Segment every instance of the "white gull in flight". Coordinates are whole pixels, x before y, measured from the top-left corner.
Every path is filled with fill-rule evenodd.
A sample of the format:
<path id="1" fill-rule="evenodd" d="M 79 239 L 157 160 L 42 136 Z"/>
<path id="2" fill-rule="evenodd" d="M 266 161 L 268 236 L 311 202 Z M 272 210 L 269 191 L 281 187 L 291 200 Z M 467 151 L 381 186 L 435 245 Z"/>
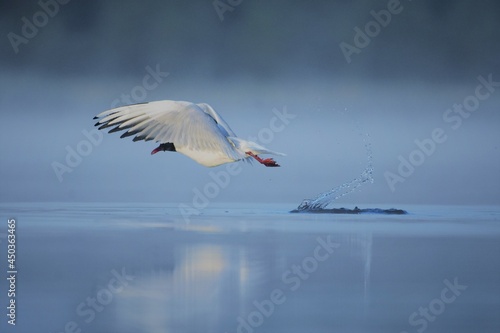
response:
<path id="1" fill-rule="evenodd" d="M 253 158 L 267 167 L 278 167 L 279 165 L 271 158 L 262 159 L 257 155 L 264 154 L 285 155 L 267 149 L 256 143 L 238 138 L 221 116 L 209 105 L 204 103 L 196 104 L 190 102 L 165 100 L 119 107 L 102 112 L 93 119 L 100 119 L 95 125 L 101 129 L 113 127 L 109 132 L 110 133 L 126 130 L 121 136 L 121 138 L 135 135 L 133 141 L 143 140 L 147 141 L 154 140 L 161 144 L 150 153 L 155 154 L 160 151 L 169 151 L 182 153 L 200 164 L 208 167 L 212 167 L 227 163 Z"/>

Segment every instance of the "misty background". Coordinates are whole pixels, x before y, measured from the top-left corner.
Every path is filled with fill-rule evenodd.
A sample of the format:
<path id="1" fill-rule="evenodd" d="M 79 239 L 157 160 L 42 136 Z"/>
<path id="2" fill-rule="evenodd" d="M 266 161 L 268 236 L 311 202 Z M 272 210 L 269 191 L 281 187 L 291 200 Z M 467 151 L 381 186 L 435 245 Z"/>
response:
<path id="1" fill-rule="evenodd" d="M 275 158 L 282 168 L 269 168 L 241 163 L 241 170 L 210 202 L 290 202 L 297 205 L 304 199 L 359 177 L 368 163 L 364 140 L 368 134 L 373 152 L 374 182 L 341 199 L 338 203 L 417 204 L 500 204 L 499 91 L 494 91 L 456 130 L 443 120 L 444 112 L 474 93 L 480 76 L 500 82 L 500 3 L 493 1 L 401 1 L 401 11 L 347 62 L 339 44 L 343 42 L 354 45 L 355 27 L 363 28 L 374 18 L 371 12 L 386 9 L 390 1 L 242 1 L 234 6 L 223 0 L 231 9 L 222 13 L 215 8 L 213 1 L 71 1 L 58 7 L 53 17 L 36 14 L 43 10 L 38 1 L 0 2 L 0 29 L 2 36 L 0 51 L 0 157 L 0 201 L 150 201 L 192 204 L 194 193 L 213 181 L 213 175 L 225 171 L 225 166 L 208 169 L 180 154 L 164 153 L 151 156 L 149 152 L 157 146 L 154 142 L 137 142 L 104 132 L 101 141 L 69 171 L 58 176 L 53 165 L 67 165 L 68 149 L 75 151 L 87 139 L 82 131 L 94 131 L 94 115 L 114 106 L 127 104 L 124 95 L 130 95 L 133 103 L 166 99 L 208 103 L 215 108 L 240 137 L 264 137 L 263 145 L 288 155 Z M 414 141 L 428 139 L 435 128 L 442 128 L 447 137 L 421 165 L 392 191 L 384 176 L 387 172 L 398 173 L 399 156 L 407 158 L 417 147 Z M 286 111 L 293 116 L 283 129 L 268 136 L 271 121 L 276 114 L 273 110 Z M 34 19 L 42 20 L 37 32 L 14 47 L 12 33 L 24 38 L 22 30 L 26 20 L 32 23 Z M 166 73 L 152 90 L 144 90 L 144 79 L 150 68 Z"/>

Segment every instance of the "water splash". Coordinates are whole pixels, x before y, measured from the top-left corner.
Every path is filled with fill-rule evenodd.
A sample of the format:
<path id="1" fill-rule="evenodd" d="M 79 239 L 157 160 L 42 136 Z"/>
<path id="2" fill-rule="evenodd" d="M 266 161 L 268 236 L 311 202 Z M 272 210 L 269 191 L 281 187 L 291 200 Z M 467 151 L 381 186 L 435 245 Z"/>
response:
<path id="1" fill-rule="evenodd" d="M 365 133 L 363 140 L 367 156 L 367 165 L 366 167 L 359 177 L 341 185 L 333 188 L 325 192 L 321 193 L 312 199 L 304 199 L 301 204 L 297 207 L 296 211 L 308 211 L 321 210 L 325 209 L 335 201 L 351 193 L 367 182 L 372 183 L 374 182 L 373 174 L 374 170 L 373 165 L 373 156 L 370 136 Z"/>

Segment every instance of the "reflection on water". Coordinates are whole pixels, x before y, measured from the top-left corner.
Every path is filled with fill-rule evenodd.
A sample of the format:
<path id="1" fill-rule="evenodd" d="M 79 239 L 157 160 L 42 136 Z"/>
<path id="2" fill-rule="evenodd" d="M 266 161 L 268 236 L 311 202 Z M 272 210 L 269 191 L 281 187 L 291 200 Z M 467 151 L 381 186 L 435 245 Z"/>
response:
<path id="1" fill-rule="evenodd" d="M 220 303 L 224 280 L 227 279 L 229 265 L 231 258 L 227 258 L 222 248 L 214 245 L 194 245 L 181 247 L 175 250 L 175 263 L 173 271 L 155 270 L 137 277 L 133 286 L 121 294 L 116 310 L 117 320 L 121 332 L 130 330 L 130 327 L 141 327 L 148 332 L 168 332 L 172 329 L 183 327 L 187 323 L 194 328 L 210 327 L 213 323 L 217 324 L 223 316 L 224 310 Z"/>
<path id="2" fill-rule="evenodd" d="M 174 249 L 174 264 L 172 270 L 155 269 L 138 273 L 132 286 L 118 296 L 115 309 L 117 318 L 117 329 L 121 332 L 135 332 L 137 327 L 142 327 L 145 332 L 207 332 L 236 329 L 236 319 L 240 314 L 248 311 L 254 296 L 259 294 L 255 287 L 271 282 L 266 280 L 264 267 L 273 264 L 259 261 L 259 254 L 249 252 L 247 247 L 235 245 L 200 244 L 181 244 Z"/>
<path id="3" fill-rule="evenodd" d="M 365 294 L 364 292 L 365 302 L 369 302 L 369 297 L 370 275 L 371 266 L 372 254 L 372 235 L 368 234 L 365 241 L 364 245 L 365 249 L 364 251 L 365 255 L 364 262 L 364 286 Z"/>
<path id="4" fill-rule="evenodd" d="M 19 257 L 19 294 L 17 299 L 23 311 L 16 326 L 19 331 L 62 332 L 68 323 L 75 322 L 81 332 L 103 333 L 226 332 L 252 333 L 257 332 L 416 332 L 418 328 L 409 322 L 410 315 L 440 296 L 445 278 L 470 287 L 434 321 L 427 323 L 429 330 L 467 332 L 471 316 L 484 325 L 475 329 L 482 332 L 497 332 L 500 326 L 498 301 L 500 265 L 490 254 L 500 252 L 498 220 L 490 218 L 491 212 L 474 219 L 466 214 L 436 220 L 424 219 L 425 214 L 403 216 L 337 216 L 301 214 L 252 214 L 201 216 L 188 225 L 180 224 L 160 213 L 146 215 L 122 208 L 101 218 L 84 212 L 90 208 L 82 206 L 65 210 L 50 210 L 51 220 L 47 222 L 45 212 L 18 213 Z M 119 292 L 110 287 L 117 271 L 134 277 Z M 91 321 L 89 299 L 96 298 L 106 305 L 94 311 Z M 76 310 L 84 303 L 87 315 L 81 316 Z M 5 290 L 4 282 L 0 280 L 0 289 Z"/>
<path id="5" fill-rule="evenodd" d="M 139 326 L 146 332 L 241 332 L 274 327 L 275 331 L 280 330 L 278 317 L 311 311 L 326 314 L 341 310 L 344 305 L 332 300 L 345 297 L 342 286 L 349 284 L 351 299 L 355 300 L 354 310 L 361 314 L 367 311 L 369 299 L 372 234 L 352 234 L 335 240 L 335 244 L 339 245 L 331 255 L 318 242 L 318 237 L 309 236 L 306 244 L 299 244 L 296 240 L 281 236 L 275 240 L 279 246 L 272 245 L 273 238 L 262 240 L 263 235 L 258 235 L 254 240 L 260 239 L 260 245 L 244 242 L 237 244 L 196 243 L 182 244 L 174 248 L 174 260 L 173 269 L 155 269 L 138 273 L 132 285 L 118 296 L 116 302 L 116 329 L 121 332 L 135 332 Z M 278 288 L 285 302 L 271 305 L 271 293 Z M 320 261 L 314 259 L 316 247 L 323 252 Z M 320 293 L 328 293 L 332 299 L 323 299 Z"/>

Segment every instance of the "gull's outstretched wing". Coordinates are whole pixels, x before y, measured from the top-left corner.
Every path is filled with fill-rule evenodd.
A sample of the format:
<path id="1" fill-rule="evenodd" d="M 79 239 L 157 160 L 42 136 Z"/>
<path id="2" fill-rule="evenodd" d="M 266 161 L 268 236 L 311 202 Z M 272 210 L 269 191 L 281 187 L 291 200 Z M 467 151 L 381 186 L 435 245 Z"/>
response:
<path id="1" fill-rule="evenodd" d="M 113 127 L 109 132 L 110 133 L 126 130 L 121 136 L 121 138 L 135 135 L 133 141 L 145 140 L 144 141 L 154 140 L 161 143 L 173 143 L 178 151 L 184 148 L 193 151 L 222 153 L 235 160 L 241 159 L 244 155 L 235 149 L 234 145 L 227 139 L 228 135 L 234 134 L 229 127 L 208 104 L 198 104 L 182 101 L 170 101 L 166 100 L 125 106 L 105 111 L 95 117 L 98 121 L 95 125 L 102 129 Z"/>
<path id="2" fill-rule="evenodd" d="M 229 126 L 219 114 L 209 105 L 205 103 L 204 103 L 195 104 L 199 107 L 202 108 L 204 112 L 210 115 L 217 123 L 222 132 L 228 136 L 232 137 L 236 137 L 236 135 Z"/>

